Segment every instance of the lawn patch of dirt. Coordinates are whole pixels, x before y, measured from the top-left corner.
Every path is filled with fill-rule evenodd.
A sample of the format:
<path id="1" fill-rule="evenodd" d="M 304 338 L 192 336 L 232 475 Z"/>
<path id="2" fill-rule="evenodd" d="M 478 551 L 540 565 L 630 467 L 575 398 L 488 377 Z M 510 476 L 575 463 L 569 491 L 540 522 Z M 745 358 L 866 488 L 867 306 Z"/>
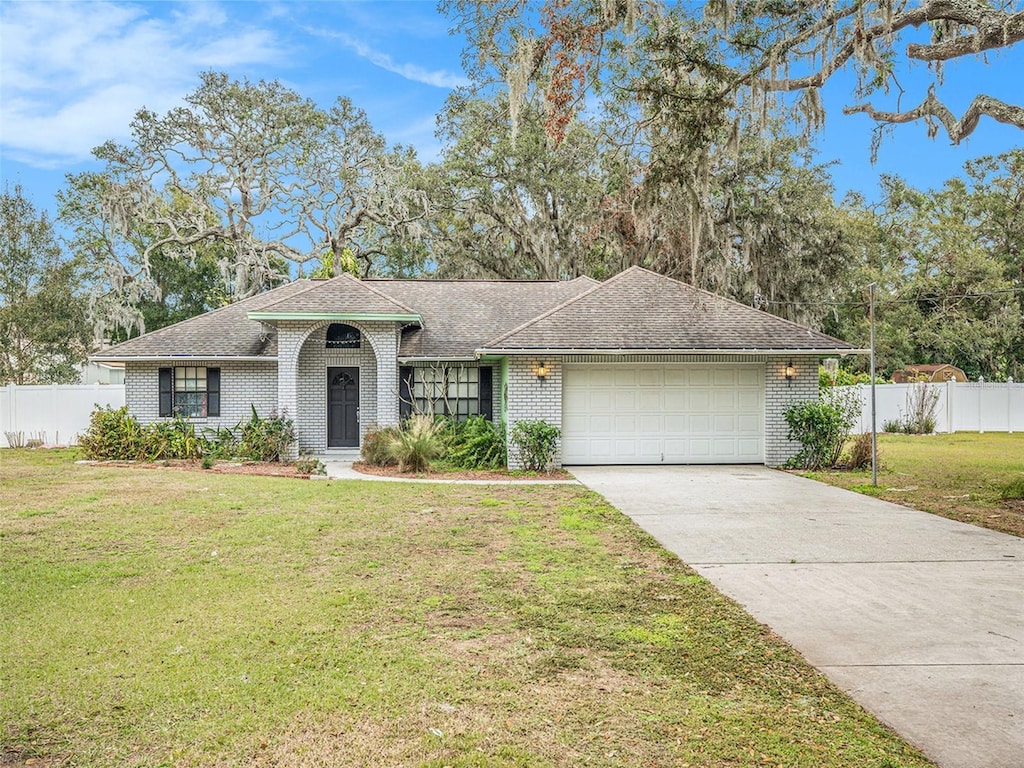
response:
<path id="1" fill-rule="evenodd" d="M 570 480 L 575 479 L 569 472 L 559 469 L 543 473 L 531 472 L 517 472 L 506 470 L 453 470 L 449 471 L 429 470 L 425 472 L 400 472 L 396 466 L 384 467 L 370 465 L 364 462 L 357 462 L 352 465 L 354 470 L 361 473 L 370 475 L 413 479 L 466 480 L 500 480 L 504 481 L 527 480 Z"/>

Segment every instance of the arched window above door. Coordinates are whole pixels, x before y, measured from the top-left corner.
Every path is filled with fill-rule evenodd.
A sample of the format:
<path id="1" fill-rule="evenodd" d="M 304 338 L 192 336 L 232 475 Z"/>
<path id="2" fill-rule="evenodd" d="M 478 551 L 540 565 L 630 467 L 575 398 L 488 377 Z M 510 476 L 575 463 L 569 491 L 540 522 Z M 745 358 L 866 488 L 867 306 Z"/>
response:
<path id="1" fill-rule="evenodd" d="M 361 345 L 361 335 L 359 330 L 347 324 L 335 323 L 329 326 L 326 333 L 326 349 L 358 349 Z"/>

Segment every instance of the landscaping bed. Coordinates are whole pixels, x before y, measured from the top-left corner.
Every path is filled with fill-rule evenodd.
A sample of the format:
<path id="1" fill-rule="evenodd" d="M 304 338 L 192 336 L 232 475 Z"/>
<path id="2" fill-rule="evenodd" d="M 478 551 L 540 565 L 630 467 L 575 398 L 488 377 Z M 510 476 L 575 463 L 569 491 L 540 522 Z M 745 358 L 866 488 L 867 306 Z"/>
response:
<path id="1" fill-rule="evenodd" d="M 267 476 L 290 477 L 301 479 L 308 479 L 310 474 L 301 470 L 293 464 L 282 462 L 266 462 L 217 460 L 208 466 L 204 466 L 202 460 L 167 459 L 153 462 L 131 461 L 112 461 L 80 460 L 80 464 L 93 464 L 105 466 L 116 466 L 149 469 L 164 469 L 197 471 L 220 474 L 234 474 Z"/>
<path id="2" fill-rule="evenodd" d="M 573 476 L 569 472 L 559 469 L 546 472 L 533 472 L 502 470 L 476 470 L 456 468 L 447 468 L 435 465 L 428 470 L 418 472 L 408 471 L 400 471 L 397 466 L 375 466 L 363 461 L 352 464 L 354 471 L 369 475 L 413 479 L 427 479 L 450 480 L 454 479 L 510 481 L 523 480 L 572 480 Z"/>

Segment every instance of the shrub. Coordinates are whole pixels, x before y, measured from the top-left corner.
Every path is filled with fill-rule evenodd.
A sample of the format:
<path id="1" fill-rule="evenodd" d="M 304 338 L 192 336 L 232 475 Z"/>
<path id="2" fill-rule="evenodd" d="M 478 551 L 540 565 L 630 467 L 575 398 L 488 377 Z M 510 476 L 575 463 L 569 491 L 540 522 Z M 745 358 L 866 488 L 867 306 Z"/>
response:
<path id="1" fill-rule="evenodd" d="M 397 428 L 389 427 L 384 429 L 372 428 L 364 435 L 361 451 L 361 456 L 366 463 L 372 466 L 392 466 L 398 462 L 388 453 L 388 446 L 398 432 Z"/>
<path id="2" fill-rule="evenodd" d="M 907 402 L 908 412 L 906 418 L 906 432 L 914 434 L 930 434 L 935 431 L 936 421 L 936 412 L 940 395 L 939 389 L 922 380 L 911 385 L 907 395 Z"/>
<path id="3" fill-rule="evenodd" d="M 391 436 L 387 444 L 387 452 L 398 464 L 399 471 L 421 472 L 429 468 L 430 462 L 442 454 L 444 449 L 443 432 L 446 427 L 444 421 L 438 421 L 430 416 L 416 415 L 409 418 L 402 427 Z"/>
<path id="4" fill-rule="evenodd" d="M 496 424 L 480 416 L 474 416 L 463 422 L 454 422 L 453 427 L 453 434 L 449 441 L 448 458 L 453 466 L 466 469 L 496 469 L 506 466 L 506 449 L 505 428 L 503 423 Z"/>
<path id="5" fill-rule="evenodd" d="M 152 461 L 163 459 L 196 459 L 202 454 L 202 439 L 196 435 L 194 425 L 180 416 L 170 422 L 159 422 L 151 424 L 145 428 L 145 449 L 146 459 Z"/>
<path id="6" fill-rule="evenodd" d="M 560 434 L 559 428 L 543 420 L 526 420 L 516 422 L 512 429 L 510 436 L 510 442 L 517 452 L 520 460 L 525 468 L 530 471 L 548 471 L 557 451 Z"/>
<path id="7" fill-rule="evenodd" d="M 301 474 L 310 475 L 322 475 L 326 474 L 326 467 L 324 463 L 315 456 L 306 455 L 300 457 L 295 463 L 296 468 Z"/>
<path id="8" fill-rule="evenodd" d="M 278 416 L 276 412 L 265 418 L 259 417 L 254 406 L 252 406 L 252 418 L 247 422 L 240 425 L 240 439 L 237 451 L 241 457 L 254 461 L 280 461 L 295 443 L 294 422 L 285 415 Z"/>
<path id="9" fill-rule="evenodd" d="M 871 466 L 872 458 L 872 434 L 869 432 L 860 434 L 853 436 L 847 464 L 850 469 L 860 469 Z"/>
<path id="10" fill-rule="evenodd" d="M 835 466 L 838 462 L 844 446 L 850 434 L 850 430 L 859 415 L 861 404 L 856 392 L 837 393 L 834 389 L 820 400 L 798 403 L 791 406 L 783 413 L 789 428 L 788 439 L 800 442 L 802 449 L 787 462 L 787 466 L 811 470 Z"/>
<path id="11" fill-rule="evenodd" d="M 883 422 L 882 431 L 888 433 L 899 433 L 905 431 L 903 421 L 899 419 L 895 419 L 893 420 L 887 420 Z"/>
<path id="12" fill-rule="evenodd" d="M 78 438 L 87 458 L 101 460 L 139 460 L 147 457 L 147 430 L 133 417 L 128 414 L 127 405 L 117 409 L 108 407 L 95 409 L 91 415 L 89 428 Z"/>
<path id="13" fill-rule="evenodd" d="M 201 439 L 201 448 L 203 456 L 218 459 L 224 459 L 233 457 L 237 455 L 238 445 L 238 437 L 233 429 L 226 427 L 219 428 L 207 428 L 203 430 L 203 435 Z"/>

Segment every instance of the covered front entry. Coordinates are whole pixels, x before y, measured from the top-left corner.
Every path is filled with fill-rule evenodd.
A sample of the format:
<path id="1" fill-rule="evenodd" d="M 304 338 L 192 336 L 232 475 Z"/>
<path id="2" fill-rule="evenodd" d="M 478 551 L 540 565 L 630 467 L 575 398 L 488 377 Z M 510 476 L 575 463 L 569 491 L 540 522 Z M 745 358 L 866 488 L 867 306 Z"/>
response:
<path id="1" fill-rule="evenodd" d="M 764 463 L 764 364 L 648 364 L 616 363 L 612 364 L 566 364 L 563 373 L 562 464 L 671 464 Z"/>
<path id="2" fill-rule="evenodd" d="M 327 372 L 327 400 L 328 448 L 359 447 L 359 367 L 328 367 Z"/>

